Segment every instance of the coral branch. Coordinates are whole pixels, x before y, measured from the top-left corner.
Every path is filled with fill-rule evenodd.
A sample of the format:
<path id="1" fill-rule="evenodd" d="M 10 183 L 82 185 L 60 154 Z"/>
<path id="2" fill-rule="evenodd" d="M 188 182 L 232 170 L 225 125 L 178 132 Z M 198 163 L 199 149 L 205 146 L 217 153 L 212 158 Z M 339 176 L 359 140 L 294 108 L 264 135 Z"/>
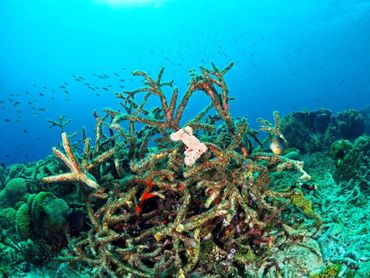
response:
<path id="1" fill-rule="evenodd" d="M 97 189 L 99 186 L 96 181 L 89 177 L 88 178 L 88 173 L 85 169 L 81 168 L 73 152 L 69 141 L 66 133 L 62 133 L 62 139 L 63 147 L 66 153 L 66 156 L 61 152 L 55 148 L 53 148 L 53 151 L 57 157 L 63 161 L 69 169 L 70 169 L 71 173 L 63 174 L 47 177 L 42 178 L 41 181 L 45 183 L 58 182 L 81 182 L 92 188 Z"/>

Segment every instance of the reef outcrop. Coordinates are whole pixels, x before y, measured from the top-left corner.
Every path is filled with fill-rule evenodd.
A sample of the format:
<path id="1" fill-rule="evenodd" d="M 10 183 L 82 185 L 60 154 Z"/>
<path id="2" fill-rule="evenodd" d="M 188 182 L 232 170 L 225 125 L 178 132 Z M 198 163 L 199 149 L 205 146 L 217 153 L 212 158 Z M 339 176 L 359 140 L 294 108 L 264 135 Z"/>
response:
<path id="1" fill-rule="evenodd" d="M 294 112 L 289 114 L 282 118 L 282 131 L 285 135 L 290 147 L 298 149 L 304 153 L 311 153 L 328 149 L 335 140 L 340 139 L 354 140 L 365 132 L 365 119 L 364 114 L 356 110 L 347 110 L 339 112 L 334 116 L 331 111 L 326 109 L 321 109 L 313 112 Z"/>

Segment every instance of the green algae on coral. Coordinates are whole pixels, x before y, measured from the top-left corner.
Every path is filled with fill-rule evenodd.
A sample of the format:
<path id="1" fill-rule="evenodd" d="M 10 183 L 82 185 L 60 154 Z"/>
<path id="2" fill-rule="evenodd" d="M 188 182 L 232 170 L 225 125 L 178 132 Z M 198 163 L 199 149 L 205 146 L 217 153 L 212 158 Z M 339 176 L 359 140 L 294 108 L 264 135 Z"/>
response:
<path id="1" fill-rule="evenodd" d="M 317 223 L 317 225 L 320 225 L 321 224 L 321 220 L 319 216 L 316 212 L 314 212 L 311 201 L 305 198 L 302 192 L 295 192 L 290 196 L 291 204 L 301 209 L 302 211 L 307 217 L 315 219 Z"/>
<path id="2" fill-rule="evenodd" d="M 339 277 L 339 273 L 340 273 L 342 269 L 342 265 L 340 264 L 333 264 L 326 266 L 320 273 L 308 276 L 311 278 L 335 278 Z"/>

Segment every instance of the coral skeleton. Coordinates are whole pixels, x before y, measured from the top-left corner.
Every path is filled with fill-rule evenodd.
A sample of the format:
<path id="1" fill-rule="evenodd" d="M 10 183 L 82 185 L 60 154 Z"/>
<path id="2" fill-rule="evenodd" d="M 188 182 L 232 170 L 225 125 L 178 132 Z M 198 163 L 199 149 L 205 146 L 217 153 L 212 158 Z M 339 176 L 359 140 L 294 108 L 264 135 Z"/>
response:
<path id="1" fill-rule="evenodd" d="M 97 277 L 152 277 L 164 275 L 171 277 L 185 277 L 197 273 L 203 276 L 210 274 L 229 273 L 241 275 L 250 270 L 254 273 L 284 275 L 283 265 L 291 260 L 290 256 L 278 257 L 279 250 L 290 244 L 296 244 L 297 236 L 291 236 L 285 232 L 293 223 L 289 221 L 292 208 L 301 211 L 302 216 L 319 221 L 308 201 L 288 183 L 282 190 L 273 190 L 272 174 L 287 169 L 297 170 L 302 179 L 308 179 L 302 163 L 261 151 L 252 141 L 261 147 L 263 143 L 258 138 L 258 132 L 250 129 L 245 118 L 235 119 L 231 116 L 229 91 L 223 76 L 233 67 L 232 62 L 223 69 L 200 67 L 200 73 L 194 72 L 184 94 L 179 94 L 177 87 L 172 89 L 173 81 L 163 82 L 164 67 L 156 79 L 139 70 L 133 74 L 144 79 L 144 87 L 135 90 L 116 93 L 124 111 L 106 108 L 102 117 L 94 113 L 97 125 L 94 148 L 90 146 L 90 140 L 83 131 L 84 151 L 81 161 L 73 150 L 66 133 L 61 134 L 65 154 L 54 147 L 53 152 L 70 169 L 70 173 L 54 175 L 40 179 L 45 183 L 55 182 L 82 183 L 96 190 L 84 191 L 86 213 L 90 224 L 89 229 L 76 235 L 67 234 L 68 252 L 60 255 L 58 261 L 78 262 L 95 269 Z M 180 129 L 180 122 L 190 98 L 196 92 L 203 92 L 211 102 Z M 278 114 L 274 112 L 275 126 L 266 121 L 262 121 L 261 131 L 282 138 Z M 159 99 L 160 107 L 147 107 L 151 96 Z M 320 226 L 312 222 L 312 234 Z M 143 94 L 143 98 L 134 98 L 138 94 Z M 185 144 L 185 161 L 182 153 Z M 172 91 L 168 98 L 168 88 Z"/>
<path id="2" fill-rule="evenodd" d="M 87 167 L 82 167 L 78 162 L 76 157 L 72 149 L 71 145 L 65 132 L 62 132 L 62 143 L 66 154 L 64 154 L 56 148 L 52 148 L 54 153 L 71 171 L 71 173 L 60 174 L 58 175 L 45 177 L 40 180 L 45 183 L 58 182 L 81 182 L 92 188 L 97 189 L 99 186 L 97 182 L 93 179 L 89 177 L 87 169 L 95 167 L 91 164 L 86 166 Z M 107 158 L 99 157 L 101 158 L 97 160 L 103 160 Z M 109 154 L 105 156 L 110 156 Z"/>

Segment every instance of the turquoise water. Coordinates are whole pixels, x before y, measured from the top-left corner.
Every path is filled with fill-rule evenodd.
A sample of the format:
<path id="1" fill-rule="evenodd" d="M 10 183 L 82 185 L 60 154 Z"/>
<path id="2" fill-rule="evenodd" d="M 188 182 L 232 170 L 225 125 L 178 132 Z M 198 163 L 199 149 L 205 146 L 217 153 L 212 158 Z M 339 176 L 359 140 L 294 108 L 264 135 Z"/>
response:
<path id="1" fill-rule="evenodd" d="M 13 0 L 0 2 L 0 99 L 5 102 L 0 104 L 0 128 L 2 132 L 0 148 L 0 160 L 8 163 L 34 160 L 46 156 L 59 137 L 57 130 L 49 130 L 46 119 L 55 119 L 62 114 L 73 120 L 68 131 L 74 131 L 84 125 L 92 124 L 91 111 L 118 104 L 112 95 L 123 85 L 129 90 L 140 84 L 130 80 L 129 71 L 144 70 L 156 74 L 161 66 L 165 66 L 167 79 L 174 79 L 178 87 L 183 89 L 188 79 L 188 71 L 201 65 L 209 65 L 212 60 L 221 67 L 232 60 L 236 65 L 226 78 L 233 95 L 238 100 L 232 104 L 235 115 L 247 115 L 253 124 L 258 117 L 266 117 L 275 109 L 284 114 L 292 111 L 317 109 L 322 107 L 337 111 L 349 108 L 361 108 L 369 104 L 370 90 L 369 78 L 370 58 L 368 51 L 370 43 L 370 1 L 363 1 L 227 1 L 100 1 L 94 0 L 72 1 L 20 1 Z M 91 86 L 108 87 L 108 91 L 100 89 L 95 92 L 73 79 L 73 75 L 82 75 Z M 100 79 L 93 73 L 110 75 L 108 79 Z M 68 94 L 64 93 L 63 83 L 68 82 Z M 119 79 L 126 79 L 121 85 Z"/>
<path id="2" fill-rule="evenodd" d="M 370 278 L 370 0 L 330 0 L 295 1 L 259 0 L 9 0 L 0 2 L 0 277 L 262 277 L 348 277 Z"/>

